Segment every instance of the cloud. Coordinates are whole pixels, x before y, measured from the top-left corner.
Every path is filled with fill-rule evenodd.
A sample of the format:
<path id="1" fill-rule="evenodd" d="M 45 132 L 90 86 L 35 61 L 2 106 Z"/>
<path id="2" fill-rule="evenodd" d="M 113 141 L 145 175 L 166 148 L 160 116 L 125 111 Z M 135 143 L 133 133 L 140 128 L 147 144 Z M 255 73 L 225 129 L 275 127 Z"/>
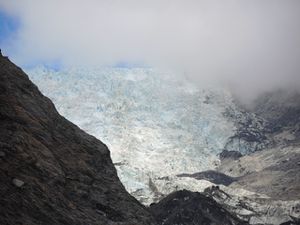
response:
<path id="1" fill-rule="evenodd" d="M 192 80 L 204 85 L 209 82 L 219 82 L 231 86 L 244 98 L 252 98 L 257 93 L 279 87 L 300 88 L 300 1 L 296 0 L 195 0 L 153 0 L 149 1 L 141 0 L 88 0 L 84 1 L 76 0 L 53 0 L 49 1 L 29 0 L 0 0 L 0 8 L 6 12 L 19 18 L 21 25 L 14 40 L 9 42 L 13 58 L 22 65 L 38 61 L 45 61 L 58 60 L 67 65 L 113 65 L 120 62 L 141 63 L 156 67 L 165 67 L 186 73 Z"/>

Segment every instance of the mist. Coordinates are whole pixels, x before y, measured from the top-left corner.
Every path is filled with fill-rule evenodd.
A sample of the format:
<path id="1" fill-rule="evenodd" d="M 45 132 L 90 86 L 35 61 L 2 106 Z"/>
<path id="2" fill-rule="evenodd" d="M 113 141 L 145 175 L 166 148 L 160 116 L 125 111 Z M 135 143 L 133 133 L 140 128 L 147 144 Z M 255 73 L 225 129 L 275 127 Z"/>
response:
<path id="1" fill-rule="evenodd" d="M 10 53 L 10 57 L 22 66 L 30 63 L 40 61 L 59 61 L 65 66 L 112 66 L 120 62 L 144 65 L 154 67 L 171 69 L 177 73 L 183 73 L 191 80 L 201 85 L 216 83 L 230 87 L 240 99 L 247 101 L 252 99 L 262 92 L 280 88 L 299 90 L 300 84 L 300 1 L 296 0 L 199 0 L 175 1 L 157 0 L 148 1 L 138 0 L 113 0 L 109 1 L 95 0 L 53 0 L 49 1 L 19 0 L 0 0 L 0 9 L 12 16 L 17 17 L 20 22 L 20 27 L 12 37 L 1 44 L 3 49 Z"/>

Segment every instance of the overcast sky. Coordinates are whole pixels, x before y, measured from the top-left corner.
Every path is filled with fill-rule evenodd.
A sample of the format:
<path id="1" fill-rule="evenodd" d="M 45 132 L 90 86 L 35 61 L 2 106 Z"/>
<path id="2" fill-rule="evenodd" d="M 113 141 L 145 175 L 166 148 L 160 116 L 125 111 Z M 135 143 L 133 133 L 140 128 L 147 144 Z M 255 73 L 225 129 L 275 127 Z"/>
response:
<path id="1" fill-rule="evenodd" d="M 170 1 L 164 0 L 51 0 L 47 1 L 35 0 L 0 0 L 0 10 L 14 19 L 18 19 L 18 26 L 13 26 L 13 31 L 1 41 L 1 48 L 11 56 L 19 65 L 30 65 L 36 62 L 59 62 L 65 65 L 114 65 L 121 62 L 134 63 L 156 67 L 162 67 L 185 73 L 200 84 L 204 85 L 209 82 L 215 81 L 234 86 L 237 92 L 246 97 L 254 97 L 253 93 L 280 87 L 300 88 L 300 0 L 174 0 Z"/>

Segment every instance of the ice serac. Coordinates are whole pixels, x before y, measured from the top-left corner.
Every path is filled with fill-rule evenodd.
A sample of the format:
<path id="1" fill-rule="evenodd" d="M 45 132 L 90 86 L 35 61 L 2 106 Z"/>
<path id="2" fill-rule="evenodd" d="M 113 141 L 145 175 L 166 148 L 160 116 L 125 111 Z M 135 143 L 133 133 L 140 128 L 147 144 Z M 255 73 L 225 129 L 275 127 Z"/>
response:
<path id="1" fill-rule="evenodd" d="M 76 225 L 82 224 L 113 225 L 121 224 L 128 225 L 148 225 L 153 224 L 152 218 L 146 208 L 128 194 L 118 178 L 116 170 L 113 165 L 108 148 L 100 141 L 83 131 L 63 117 L 59 115 L 51 101 L 40 93 L 37 87 L 30 81 L 25 73 L 5 57 L 0 56 L 0 196 L 0 224 L 6 225 L 10 224 L 53 225 L 57 224 Z"/>
<path id="2" fill-rule="evenodd" d="M 224 150 L 237 150 L 245 154 L 263 148 L 266 142 L 262 128 L 264 122 L 251 113 L 245 112 L 236 104 L 230 93 L 224 89 L 214 87 L 198 88 L 185 78 L 171 73 L 149 68 L 113 68 L 81 69 L 75 68 L 56 72 L 40 67 L 28 71 L 29 76 L 41 89 L 43 93 L 51 98 L 57 107 L 60 113 L 85 130 L 106 142 L 111 150 L 113 161 L 118 169 L 118 174 L 126 189 L 142 202 L 148 204 L 177 189 L 186 188 L 186 179 L 180 179 L 175 176 L 182 173 L 193 173 L 214 168 L 219 160 L 218 154 Z"/>

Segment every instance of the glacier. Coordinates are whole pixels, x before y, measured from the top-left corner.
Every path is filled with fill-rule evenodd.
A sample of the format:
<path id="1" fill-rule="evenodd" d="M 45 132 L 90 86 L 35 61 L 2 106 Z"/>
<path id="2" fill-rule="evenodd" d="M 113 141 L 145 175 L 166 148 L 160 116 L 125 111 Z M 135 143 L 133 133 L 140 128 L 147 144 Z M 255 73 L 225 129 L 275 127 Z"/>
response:
<path id="1" fill-rule="evenodd" d="M 144 204 L 148 204 L 159 199 L 163 195 L 179 189 L 186 188 L 194 182 L 189 182 L 187 178 L 180 178 L 175 175 L 182 173 L 192 173 L 215 168 L 219 163 L 219 154 L 223 149 L 238 150 L 244 154 L 255 149 L 263 147 L 259 141 L 249 141 L 239 137 L 238 133 L 242 130 L 254 130 L 256 135 L 261 135 L 262 121 L 253 114 L 244 112 L 227 89 L 213 86 L 203 88 L 196 85 L 181 75 L 175 75 L 168 71 L 163 71 L 151 68 L 72 68 L 56 71 L 41 66 L 26 71 L 32 81 L 37 85 L 44 95 L 48 96 L 54 103 L 58 112 L 87 132 L 102 140 L 109 148 L 120 179 L 128 191 Z M 206 188 L 207 182 L 202 182 Z"/>

